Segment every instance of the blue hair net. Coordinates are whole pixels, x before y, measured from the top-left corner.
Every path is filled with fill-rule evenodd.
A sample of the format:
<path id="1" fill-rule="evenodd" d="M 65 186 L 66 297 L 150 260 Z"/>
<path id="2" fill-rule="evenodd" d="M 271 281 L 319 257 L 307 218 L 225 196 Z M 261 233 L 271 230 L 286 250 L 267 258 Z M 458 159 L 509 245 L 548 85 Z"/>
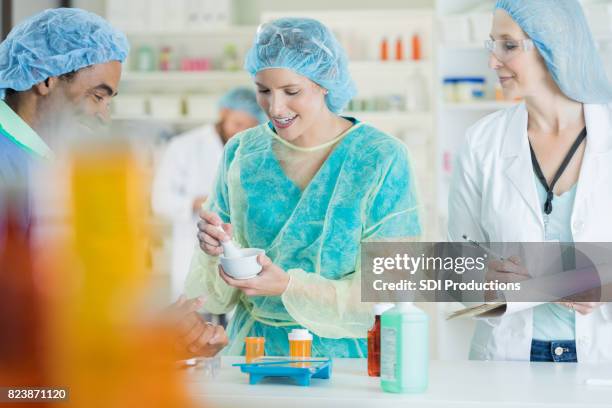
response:
<path id="1" fill-rule="evenodd" d="M 255 91 L 245 87 L 236 87 L 223 95 L 219 101 L 218 105 L 220 109 L 228 109 L 246 112 L 256 118 L 261 123 L 267 122 L 267 116 L 260 107 L 257 102 Z"/>
<path id="2" fill-rule="evenodd" d="M 128 42 L 124 34 L 114 29 L 100 16 L 80 9 L 72 8 L 59 8 L 46 10 L 29 18 L 12 29 L 8 36 L 0 45 L 0 98 L 4 100 L 6 89 L 24 91 L 50 77 L 72 72 L 88 66 L 113 61 L 124 61 L 129 51 Z"/>
<path id="3" fill-rule="evenodd" d="M 608 80 L 600 57 L 581 6 L 576 0 L 498 0 L 494 8 L 505 10 L 532 40 L 543 58 L 551 75 L 563 93 L 571 99 L 584 103 L 604 103 L 612 100 L 612 88 Z"/>
<path id="4" fill-rule="evenodd" d="M 283 18 L 261 25 L 258 29 L 254 43 L 246 57 L 245 68 L 253 77 L 261 70 L 272 68 L 288 68 L 303 76 L 308 78 L 327 90 L 326 101 L 328 107 L 332 112 L 340 113 L 356 93 L 356 89 L 349 72 L 348 65 L 348 59 L 344 51 L 329 29 L 316 20 L 304 18 Z"/>

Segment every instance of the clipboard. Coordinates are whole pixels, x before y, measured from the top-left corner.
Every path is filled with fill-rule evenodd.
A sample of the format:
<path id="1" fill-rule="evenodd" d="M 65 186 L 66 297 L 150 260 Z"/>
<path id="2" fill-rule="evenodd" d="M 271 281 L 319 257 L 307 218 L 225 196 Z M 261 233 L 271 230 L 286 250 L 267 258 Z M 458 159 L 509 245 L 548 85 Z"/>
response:
<path id="1" fill-rule="evenodd" d="M 478 317 L 482 318 L 487 317 L 495 317 L 499 316 L 505 312 L 507 304 L 501 301 L 499 302 L 491 302 L 465 308 L 454 312 L 447 316 L 446 320 L 451 320 L 457 318 L 469 318 Z"/>

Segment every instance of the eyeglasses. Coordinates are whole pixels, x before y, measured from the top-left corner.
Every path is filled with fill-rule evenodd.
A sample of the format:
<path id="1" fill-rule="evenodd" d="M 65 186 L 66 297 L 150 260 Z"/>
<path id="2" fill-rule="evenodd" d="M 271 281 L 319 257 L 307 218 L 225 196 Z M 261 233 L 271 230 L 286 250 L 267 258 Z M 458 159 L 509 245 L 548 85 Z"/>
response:
<path id="1" fill-rule="evenodd" d="M 484 43 L 485 49 L 494 55 L 500 62 L 508 62 L 520 53 L 526 51 L 533 49 L 534 45 L 532 39 L 523 39 L 519 40 L 486 40 Z"/>

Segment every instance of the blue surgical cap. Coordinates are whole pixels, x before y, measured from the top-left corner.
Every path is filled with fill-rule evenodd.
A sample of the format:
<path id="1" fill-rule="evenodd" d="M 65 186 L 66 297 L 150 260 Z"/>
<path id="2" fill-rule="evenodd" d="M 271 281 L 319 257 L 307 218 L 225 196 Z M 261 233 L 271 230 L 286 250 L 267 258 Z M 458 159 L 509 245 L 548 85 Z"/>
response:
<path id="1" fill-rule="evenodd" d="M 605 103 L 612 100 L 612 88 L 607 78 L 603 64 L 597 51 L 595 43 L 581 6 L 576 0 L 498 0 L 494 8 L 505 10 L 532 40 L 545 61 L 548 70 L 563 93 L 569 98 L 582 103 Z"/>
<path id="2" fill-rule="evenodd" d="M 267 121 L 267 118 L 265 114 L 258 104 L 257 101 L 255 92 L 251 89 L 244 87 L 236 87 L 223 95 L 219 101 L 218 105 L 220 109 L 227 109 L 245 112 L 251 115 L 257 119 L 259 123 L 263 123 Z"/>
<path id="3" fill-rule="evenodd" d="M 245 68 L 253 77 L 261 70 L 272 68 L 286 68 L 308 78 L 328 91 L 325 99 L 329 110 L 339 114 L 357 92 L 349 72 L 348 65 L 348 59 L 344 51 L 329 29 L 316 20 L 304 18 L 283 18 L 264 24 L 259 27 L 254 43 L 246 57 Z"/>
<path id="4" fill-rule="evenodd" d="M 8 36 L 0 45 L 0 98 L 5 99 L 6 89 L 24 91 L 50 77 L 66 74 L 88 66 L 113 61 L 124 61 L 129 51 L 128 42 L 124 34 L 114 29 L 100 16 L 80 9 L 72 8 L 59 8 L 46 10 L 29 18 L 12 29 Z"/>

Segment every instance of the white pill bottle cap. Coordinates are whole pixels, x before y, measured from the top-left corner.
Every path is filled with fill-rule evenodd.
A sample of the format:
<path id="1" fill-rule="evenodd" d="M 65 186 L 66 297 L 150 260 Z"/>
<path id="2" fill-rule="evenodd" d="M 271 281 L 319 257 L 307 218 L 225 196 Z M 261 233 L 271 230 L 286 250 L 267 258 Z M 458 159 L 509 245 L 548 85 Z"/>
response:
<path id="1" fill-rule="evenodd" d="M 307 329 L 293 329 L 288 335 L 289 342 L 290 341 L 311 341 L 313 340 L 313 336 L 309 332 Z"/>

